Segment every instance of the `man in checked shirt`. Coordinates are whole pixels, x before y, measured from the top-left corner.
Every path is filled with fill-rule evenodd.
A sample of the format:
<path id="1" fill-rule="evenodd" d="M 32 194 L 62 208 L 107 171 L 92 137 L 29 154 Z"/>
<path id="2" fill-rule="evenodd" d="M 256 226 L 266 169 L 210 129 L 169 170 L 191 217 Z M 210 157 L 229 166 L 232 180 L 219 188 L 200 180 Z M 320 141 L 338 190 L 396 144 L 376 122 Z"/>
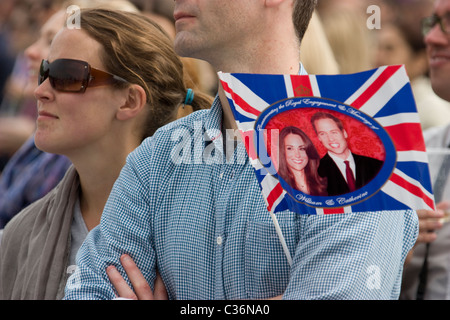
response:
<path id="1" fill-rule="evenodd" d="M 252 167 L 241 142 L 237 142 L 233 157 L 246 161 L 230 161 L 223 154 L 225 139 L 217 137 L 228 129 L 237 129 L 224 92 L 220 89 L 210 110 L 201 111 L 164 127 L 131 154 L 108 200 L 100 226 L 91 232 L 78 254 L 78 268 L 66 288 L 66 299 L 113 299 L 118 295 L 128 298 L 152 298 L 158 270 L 169 299 L 393 299 L 398 299 L 404 260 L 416 240 L 418 229 L 417 214 L 412 211 L 389 211 L 327 216 L 306 216 L 287 211 L 276 215 L 293 259 L 292 267 L 288 263 L 268 212 Z M 176 0 L 174 12 L 176 31 L 175 48 L 180 55 L 206 60 L 219 72 L 282 74 L 306 74 L 299 60 L 300 43 L 316 4 L 316 0 Z M 201 123 L 205 147 L 214 147 L 223 161 L 196 163 L 177 163 L 170 153 L 179 145 L 180 132 L 193 133 Z M 189 138 L 183 152 L 194 151 Z M 108 277 L 116 284 L 116 293 Z M 135 293 L 127 286 L 132 282 Z"/>

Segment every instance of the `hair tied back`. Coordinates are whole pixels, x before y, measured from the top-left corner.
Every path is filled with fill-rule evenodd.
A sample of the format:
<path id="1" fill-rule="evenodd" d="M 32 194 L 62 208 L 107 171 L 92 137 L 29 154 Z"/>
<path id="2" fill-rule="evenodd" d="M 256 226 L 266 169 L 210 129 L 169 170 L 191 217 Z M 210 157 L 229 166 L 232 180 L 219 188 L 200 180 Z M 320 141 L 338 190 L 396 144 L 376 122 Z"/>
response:
<path id="1" fill-rule="evenodd" d="M 194 97 L 195 95 L 193 90 L 189 88 L 186 93 L 186 97 L 184 103 L 186 105 L 191 105 L 194 99 Z"/>

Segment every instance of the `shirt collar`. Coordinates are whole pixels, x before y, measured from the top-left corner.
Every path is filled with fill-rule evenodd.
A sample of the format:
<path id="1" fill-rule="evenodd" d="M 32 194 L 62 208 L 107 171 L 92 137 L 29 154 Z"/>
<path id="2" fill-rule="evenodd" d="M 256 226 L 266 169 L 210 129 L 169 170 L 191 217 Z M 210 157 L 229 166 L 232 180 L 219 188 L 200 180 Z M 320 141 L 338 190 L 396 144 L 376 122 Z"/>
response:
<path id="1" fill-rule="evenodd" d="M 299 70 L 298 75 L 308 75 L 308 74 L 302 63 L 300 61 L 300 66 Z"/>
<path id="2" fill-rule="evenodd" d="M 205 134 L 207 135 L 210 141 L 214 141 L 221 137 L 222 133 L 221 129 L 222 127 L 222 119 L 223 115 L 221 101 L 220 103 L 219 95 L 216 95 L 207 117 L 206 117 L 204 125 Z"/>

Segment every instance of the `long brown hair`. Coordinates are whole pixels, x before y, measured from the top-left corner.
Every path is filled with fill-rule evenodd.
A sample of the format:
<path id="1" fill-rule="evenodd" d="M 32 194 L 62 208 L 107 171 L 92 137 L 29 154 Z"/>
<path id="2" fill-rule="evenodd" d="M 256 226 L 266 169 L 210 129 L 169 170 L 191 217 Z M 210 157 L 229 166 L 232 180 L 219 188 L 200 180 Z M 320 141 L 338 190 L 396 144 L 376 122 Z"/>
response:
<path id="1" fill-rule="evenodd" d="M 289 185 L 295 189 L 297 189 L 294 175 L 287 166 L 285 150 L 285 139 L 287 135 L 292 134 L 298 135 L 305 143 L 305 150 L 309 160 L 307 165 L 304 170 L 309 189 L 309 195 L 322 196 L 327 194 L 326 178 L 319 177 L 318 170 L 320 162 L 320 156 L 310 138 L 300 129 L 291 125 L 282 129 L 279 136 L 279 166 L 278 173 Z"/>
<path id="2" fill-rule="evenodd" d="M 183 103 L 188 89 L 185 84 L 190 80 L 184 73 L 183 66 L 179 56 L 174 52 L 172 42 L 166 32 L 156 23 L 149 18 L 141 14 L 114 10 L 96 8 L 80 10 L 80 27 L 103 46 L 103 52 L 102 61 L 107 71 L 123 78 L 131 83 L 140 85 L 144 89 L 147 96 L 147 104 L 149 109 L 147 125 L 142 135 L 142 139 L 152 135 L 159 127 L 176 119 L 178 109 Z M 207 108 L 211 106 L 212 97 L 195 91 L 195 97 L 191 104 L 194 110 Z"/>

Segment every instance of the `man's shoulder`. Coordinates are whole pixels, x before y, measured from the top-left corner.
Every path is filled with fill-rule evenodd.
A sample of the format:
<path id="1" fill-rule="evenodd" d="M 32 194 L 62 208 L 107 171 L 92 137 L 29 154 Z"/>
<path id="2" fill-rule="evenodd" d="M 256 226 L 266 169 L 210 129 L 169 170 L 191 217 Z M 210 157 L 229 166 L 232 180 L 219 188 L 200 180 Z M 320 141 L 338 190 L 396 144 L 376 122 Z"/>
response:
<path id="1" fill-rule="evenodd" d="M 323 166 L 327 166 L 335 164 L 334 161 L 328 153 L 326 153 L 320 160 L 320 164 L 321 168 Z"/>
<path id="2" fill-rule="evenodd" d="M 156 170 L 161 170 L 162 166 L 167 168 L 170 163 L 176 163 L 181 159 L 188 157 L 194 151 L 193 144 L 203 137 L 203 133 L 206 121 L 208 121 L 209 109 L 192 112 L 194 113 L 172 122 L 158 129 L 153 136 L 149 137 L 142 142 L 140 146 L 130 153 L 127 159 L 127 163 L 132 163 L 136 170 L 138 168 L 143 172 L 147 172 L 151 171 L 151 163 Z"/>
<path id="3" fill-rule="evenodd" d="M 177 143 L 178 138 L 184 134 L 193 134 L 194 130 L 199 130 L 203 128 L 209 113 L 209 109 L 205 109 L 196 111 L 187 116 L 173 121 L 161 127 L 155 132 L 153 136 L 146 138 L 142 143 L 138 149 L 156 148 L 158 149 L 168 145 L 172 145 Z"/>
<path id="4" fill-rule="evenodd" d="M 320 159 L 321 163 L 322 161 L 325 162 L 332 160 L 332 159 L 328 153 L 327 153 Z"/>
<path id="5" fill-rule="evenodd" d="M 199 110 L 192 113 L 182 118 L 176 120 L 165 125 L 160 128 L 155 132 L 155 136 L 164 135 L 172 132 L 176 130 L 185 129 L 191 130 L 198 129 L 199 125 L 203 127 L 204 123 L 210 112 L 210 109 L 202 109 L 204 110 Z"/>
<path id="6" fill-rule="evenodd" d="M 376 164 L 380 164 L 384 162 L 383 161 L 375 158 L 363 155 L 357 154 L 352 153 L 353 157 L 354 157 L 355 161 L 363 161 Z"/>

